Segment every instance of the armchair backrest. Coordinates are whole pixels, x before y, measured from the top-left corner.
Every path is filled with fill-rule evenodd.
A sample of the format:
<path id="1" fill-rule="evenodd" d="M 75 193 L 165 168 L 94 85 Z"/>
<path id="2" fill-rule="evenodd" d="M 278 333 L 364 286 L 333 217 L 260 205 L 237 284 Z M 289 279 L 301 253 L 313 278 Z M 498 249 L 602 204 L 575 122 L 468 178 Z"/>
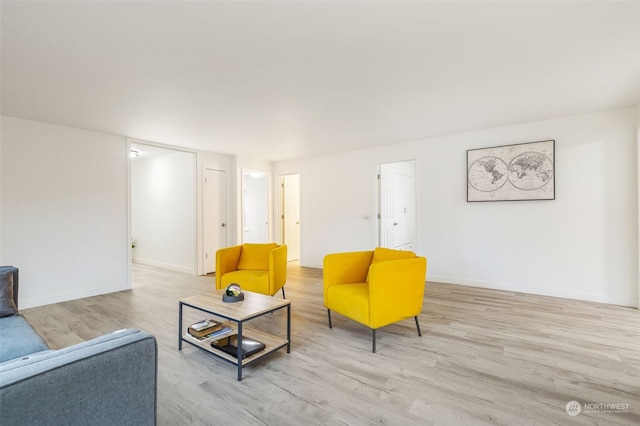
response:
<path id="1" fill-rule="evenodd" d="M 364 282 L 367 276 L 369 267 L 374 253 L 374 251 L 361 251 L 357 252 L 348 252 L 328 254 L 324 257 L 323 264 L 323 279 L 325 288 L 334 284 L 357 283 Z"/>
<path id="2" fill-rule="evenodd" d="M 240 257 L 237 266 L 237 270 L 245 270 L 249 269 L 254 270 L 269 270 L 269 255 L 272 250 L 278 247 L 278 244 L 274 243 L 266 243 L 262 244 L 256 243 L 246 243 L 242 245 L 242 249 L 240 253 Z"/>
<path id="3" fill-rule="evenodd" d="M 371 265 L 380 262 L 384 261 L 404 259 L 411 258 L 415 258 L 416 254 L 411 251 L 396 250 L 387 248 L 380 247 L 376 247 L 373 252 L 373 256 L 371 261 Z M 369 282 L 369 273 L 367 273 L 366 282 Z"/>

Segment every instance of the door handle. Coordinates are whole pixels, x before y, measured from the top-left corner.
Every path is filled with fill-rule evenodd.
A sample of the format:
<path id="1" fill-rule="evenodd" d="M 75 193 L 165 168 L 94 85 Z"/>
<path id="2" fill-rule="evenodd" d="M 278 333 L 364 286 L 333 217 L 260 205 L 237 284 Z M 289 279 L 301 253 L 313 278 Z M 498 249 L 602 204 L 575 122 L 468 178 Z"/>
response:
<path id="1" fill-rule="evenodd" d="M 393 226 L 397 226 L 398 224 L 399 223 L 395 222 L 394 221 Z"/>
<path id="2" fill-rule="evenodd" d="M 222 227 L 226 227 L 226 223 L 222 223 L 221 226 Z"/>

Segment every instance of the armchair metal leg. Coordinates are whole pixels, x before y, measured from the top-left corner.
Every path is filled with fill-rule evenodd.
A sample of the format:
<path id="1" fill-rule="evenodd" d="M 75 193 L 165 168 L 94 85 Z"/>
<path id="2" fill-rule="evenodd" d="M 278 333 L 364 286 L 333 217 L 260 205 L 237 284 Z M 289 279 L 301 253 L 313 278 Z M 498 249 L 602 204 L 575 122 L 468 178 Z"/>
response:
<path id="1" fill-rule="evenodd" d="M 329 309 L 327 309 L 328 317 L 329 328 L 332 328 L 331 314 Z"/>
<path id="2" fill-rule="evenodd" d="M 376 351 L 376 329 L 372 329 L 372 352 L 375 353 Z"/>
<path id="3" fill-rule="evenodd" d="M 418 318 L 419 317 L 415 316 L 415 321 L 419 337 L 420 336 L 422 336 L 421 331 L 419 324 Z"/>
<path id="4" fill-rule="evenodd" d="M 285 298 L 285 291 L 283 286 L 281 290 L 282 290 L 282 296 L 284 300 Z"/>

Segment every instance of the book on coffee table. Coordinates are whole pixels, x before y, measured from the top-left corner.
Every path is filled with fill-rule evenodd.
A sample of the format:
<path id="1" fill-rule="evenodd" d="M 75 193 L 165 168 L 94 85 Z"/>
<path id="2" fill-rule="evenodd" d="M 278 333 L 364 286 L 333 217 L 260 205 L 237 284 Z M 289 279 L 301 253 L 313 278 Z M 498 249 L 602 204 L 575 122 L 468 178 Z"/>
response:
<path id="1" fill-rule="evenodd" d="M 232 331 L 232 328 L 227 326 L 228 327 L 223 327 L 216 331 L 215 331 L 203 336 L 195 336 L 189 333 L 187 335 L 193 339 L 194 339 L 201 342 L 212 338 L 216 338 L 224 335 Z"/>
<path id="2" fill-rule="evenodd" d="M 209 319 L 210 320 L 204 320 L 189 326 L 187 331 L 191 336 L 198 337 L 203 337 L 208 335 L 223 328 L 223 324 L 217 321 Z"/>

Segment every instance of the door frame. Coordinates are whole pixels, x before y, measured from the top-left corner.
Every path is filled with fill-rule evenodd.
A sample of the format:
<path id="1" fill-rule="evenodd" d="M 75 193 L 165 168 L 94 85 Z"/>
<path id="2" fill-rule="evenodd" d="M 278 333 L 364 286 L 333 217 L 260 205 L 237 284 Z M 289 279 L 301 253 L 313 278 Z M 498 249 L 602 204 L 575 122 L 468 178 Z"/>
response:
<path id="1" fill-rule="evenodd" d="M 224 180 L 223 185 L 225 193 L 223 194 L 221 211 L 224 211 L 224 221 L 221 225 L 224 229 L 224 240 L 220 248 L 227 247 L 229 240 L 229 223 L 228 200 L 228 183 L 229 175 L 227 171 L 219 168 L 203 166 L 201 182 L 202 188 L 201 192 L 202 196 L 202 250 L 199 257 L 201 260 L 202 269 L 197 273 L 205 275 L 207 274 L 206 269 L 207 254 L 206 245 L 206 233 L 208 224 L 207 219 L 208 215 L 206 199 L 206 185 L 207 171 L 211 171 L 224 173 Z M 214 271 L 215 269 L 215 258 L 214 260 Z M 215 257 L 215 252 L 211 255 Z"/>
<path id="2" fill-rule="evenodd" d="M 298 192 L 297 196 L 298 204 L 298 225 L 302 224 L 301 195 L 302 194 L 301 187 L 301 172 L 293 172 L 291 173 L 283 173 L 278 176 L 279 212 L 279 218 L 278 222 L 279 226 L 279 237 L 281 241 L 281 244 L 286 244 L 286 239 L 285 212 L 286 208 L 285 207 L 286 198 L 284 192 L 284 181 L 287 176 L 297 176 L 298 184 Z M 288 249 L 287 261 L 300 260 L 302 256 L 302 247 L 301 226 L 299 226 L 298 231 L 297 245 L 298 247 L 298 255 L 290 258 L 291 251 Z"/>

